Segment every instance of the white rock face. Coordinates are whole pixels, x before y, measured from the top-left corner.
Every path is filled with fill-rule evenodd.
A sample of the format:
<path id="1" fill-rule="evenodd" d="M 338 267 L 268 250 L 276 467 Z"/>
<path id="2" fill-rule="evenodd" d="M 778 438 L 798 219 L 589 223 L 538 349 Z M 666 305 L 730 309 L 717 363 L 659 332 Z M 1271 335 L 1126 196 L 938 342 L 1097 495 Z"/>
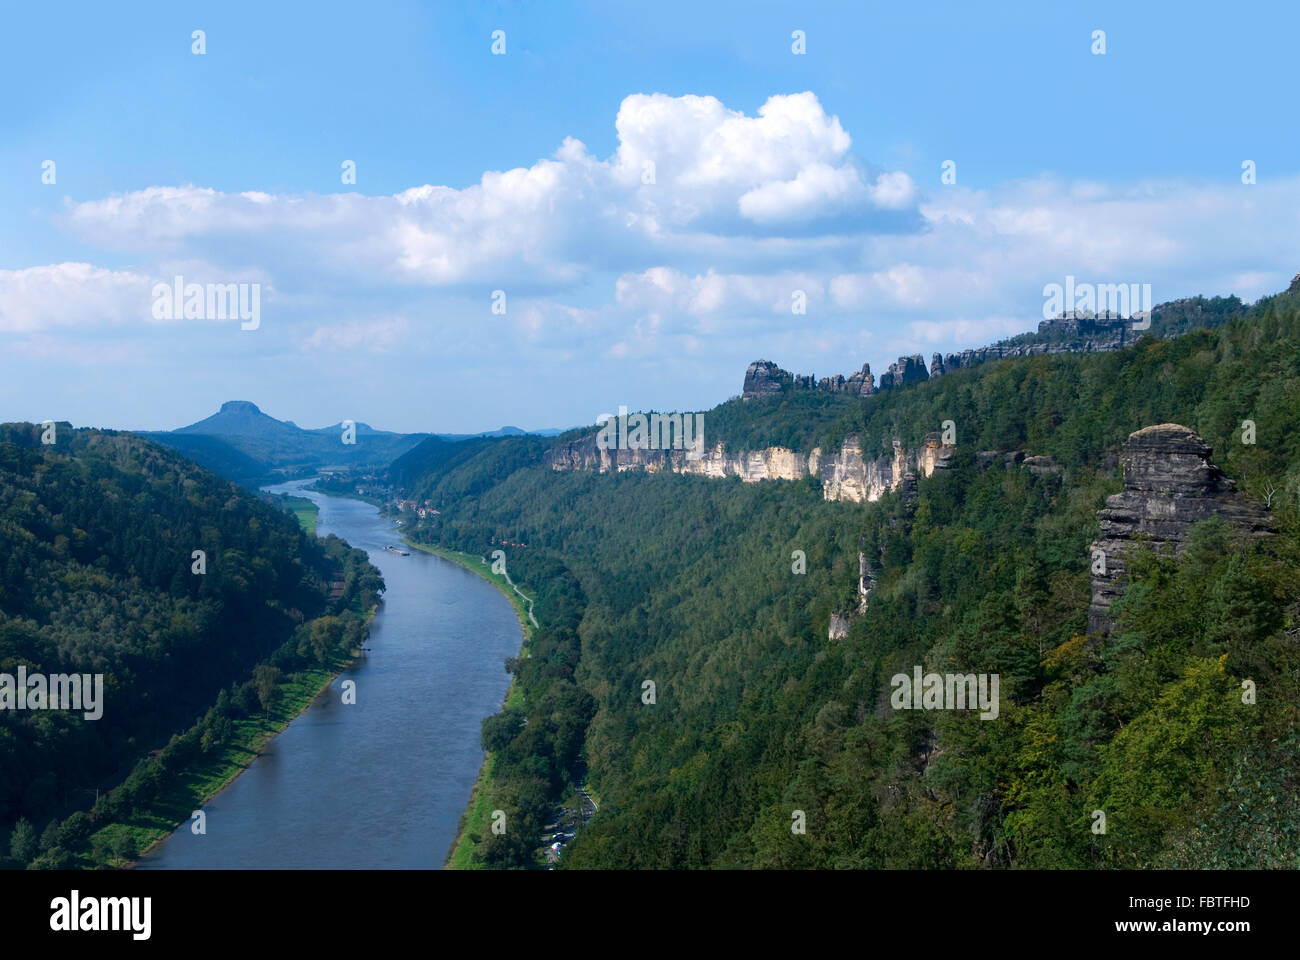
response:
<path id="1" fill-rule="evenodd" d="M 859 561 L 859 582 L 858 586 L 859 604 L 857 611 L 858 615 L 866 614 L 870 594 L 875 584 L 875 580 L 868 563 L 864 552 L 859 551 L 858 555 Z"/>
<path id="2" fill-rule="evenodd" d="M 859 437 L 849 436 L 840 449 L 821 463 L 819 475 L 823 486 L 823 497 L 828 500 L 846 500 L 860 503 L 868 498 L 868 468 L 863 459 Z"/>
<path id="3" fill-rule="evenodd" d="M 601 472 L 635 470 L 654 472 L 662 469 L 719 479 L 736 475 L 746 482 L 780 479 L 794 481 L 809 475 L 821 477 L 824 498 L 831 501 L 874 502 L 887 492 L 898 490 L 913 469 L 927 477 L 946 467 L 953 448 L 929 436 L 916 456 L 909 455 L 895 439 L 892 453 L 865 460 L 859 436 L 849 436 L 838 450 L 826 455 L 819 447 L 807 455 L 781 446 L 729 454 L 720 442 L 696 459 L 689 459 L 684 450 L 598 450 L 592 437 L 549 450 L 546 462 L 555 470 L 595 469 Z"/>
<path id="4" fill-rule="evenodd" d="M 893 442 L 893 455 L 865 460 L 859 437 L 852 436 L 847 438 L 838 453 L 824 461 L 821 475 L 824 499 L 855 502 L 873 502 L 879 500 L 884 494 L 898 489 L 909 471 L 909 458 L 897 440 Z"/>

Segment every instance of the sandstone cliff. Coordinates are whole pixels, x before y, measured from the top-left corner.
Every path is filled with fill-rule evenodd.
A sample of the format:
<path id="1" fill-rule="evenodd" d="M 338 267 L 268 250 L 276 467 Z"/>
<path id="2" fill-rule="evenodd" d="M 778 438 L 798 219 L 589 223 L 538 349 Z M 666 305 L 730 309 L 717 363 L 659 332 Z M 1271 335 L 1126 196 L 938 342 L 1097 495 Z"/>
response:
<path id="1" fill-rule="evenodd" d="M 721 443 L 709 448 L 697 459 L 689 459 L 684 449 L 598 449 L 595 435 L 552 447 L 545 455 L 545 463 L 554 470 L 592 470 L 603 472 L 670 470 L 677 473 L 722 478 L 736 475 L 746 482 L 775 479 L 796 480 L 809 475 L 821 477 L 825 500 L 874 502 L 887 492 L 909 488 L 909 482 L 947 468 L 954 448 L 941 443 L 938 434 L 930 434 L 916 451 L 906 451 L 897 440 L 892 442 L 892 452 L 872 458 L 865 457 L 860 437 L 850 436 L 836 452 L 824 453 L 819 447 L 806 454 L 783 447 L 769 447 L 751 451 L 728 452 Z"/>
<path id="2" fill-rule="evenodd" d="M 1191 525 L 1217 514 L 1251 536 L 1268 533 L 1268 516 L 1263 506 L 1237 493 L 1232 482 L 1209 460 L 1210 448 L 1189 428 L 1174 424 L 1160 424 L 1130 434 L 1121 457 L 1125 490 L 1108 498 L 1105 507 L 1099 511 L 1100 535 L 1091 547 L 1093 560 L 1092 597 L 1088 619 L 1089 633 L 1108 632 L 1112 627 L 1108 614 L 1113 600 L 1122 594 L 1127 579 L 1125 559 L 1140 541 L 1160 552 L 1176 555 L 1182 551 Z"/>
<path id="3" fill-rule="evenodd" d="M 817 470 L 815 465 L 810 469 L 809 461 L 817 456 L 819 451 L 814 451 L 812 457 L 783 447 L 770 447 L 759 450 L 728 453 L 721 443 L 707 449 L 697 459 L 691 459 L 686 449 L 599 449 L 595 433 L 586 437 L 549 448 L 543 461 L 554 470 L 594 470 L 600 472 L 620 472 L 628 470 L 644 470 L 651 472 L 667 469 L 677 473 L 699 475 L 717 478 L 736 476 L 747 482 L 769 479 L 796 480 Z"/>

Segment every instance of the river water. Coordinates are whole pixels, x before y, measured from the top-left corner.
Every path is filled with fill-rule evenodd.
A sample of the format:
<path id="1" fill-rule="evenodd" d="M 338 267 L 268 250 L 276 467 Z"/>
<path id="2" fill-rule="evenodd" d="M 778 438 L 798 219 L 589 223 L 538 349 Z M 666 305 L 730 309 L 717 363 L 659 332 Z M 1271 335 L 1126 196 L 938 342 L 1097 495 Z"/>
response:
<path id="1" fill-rule="evenodd" d="M 206 835 L 194 835 L 188 820 L 138 863 L 138 868 L 441 868 L 484 756 L 480 746 L 480 721 L 499 710 L 509 682 L 502 660 L 518 654 L 522 637 L 512 606 L 493 585 L 452 562 L 413 550 L 405 558 L 384 551 L 385 544 L 401 544 L 396 528 L 369 503 L 303 490 L 309 479 L 266 488 L 308 497 L 319 505 L 318 535 L 333 533 L 366 552 L 382 573 L 387 587 L 364 654 L 265 748 L 265 752 L 206 806 Z M 356 682 L 356 704 L 342 704 L 341 683 L 348 678 Z"/>

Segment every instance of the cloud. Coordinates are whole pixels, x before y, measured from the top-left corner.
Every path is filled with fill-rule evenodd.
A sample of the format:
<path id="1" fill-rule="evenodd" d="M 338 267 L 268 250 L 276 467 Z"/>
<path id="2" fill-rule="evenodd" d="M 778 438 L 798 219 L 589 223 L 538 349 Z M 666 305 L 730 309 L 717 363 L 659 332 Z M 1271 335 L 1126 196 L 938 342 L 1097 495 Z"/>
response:
<path id="1" fill-rule="evenodd" d="M 70 343 L 64 338 L 53 337 L 45 334 L 35 334 L 6 344 L 6 351 L 15 356 L 21 356 L 44 365 L 59 364 L 77 367 L 119 368 L 140 363 L 147 353 L 149 345 L 125 341 L 109 343 L 96 342 Z"/>
<path id="2" fill-rule="evenodd" d="M 908 325 L 912 337 L 902 343 L 946 344 L 957 342 L 964 342 L 985 337 L 1003 338 L 1012 336 L 1025 331 L 1025 320 L 1020 317 L 988 317 L 976 320 L 960 317 L 955 319 L 938 321 L 918 320 Z"/>
<path id="3" fill-rule="evenodd" d="M 0 270 L 0 331 L 11 333 L 31 333 L 59 328 L 82 328 L 133 323 L 144 325 L 157 323 L 151 315 L 151 289 L 154 279 L 129 271 L 115 271 L 79 262 L 66 262 L 15 270 Z"/>
<path id="4" fill-rule="evenodd" d="M 1111 183 L 1068 181 L 1049 175 L 988 186 L 920 185 L 904 170 L 878 170 L 854 153 L 851 136 L 813 93 L 772 96 L 751 116 L 710 97 L 636 93 L 623 99 L 614 119 L 617 147 L 603 160 L 573 137 L 531 165 L 486 173 L 466 187 L 417 185 L 388 196 L 228 193 L 197 185 L 161 186 L 68 205 L 63 220 L 78 237 L 137 265 L 120 271 L 74 262 L 0 272 L 0 331 L 18 335 L 118 328 L 134 319 L 149 323 L 149 286 L 178 272 L 201 282 L 258 281 L 275 292 L 276 314 L 264 329 L 286 351 L 386 353 L 385 363 L 455 360 L 464 369 L 517 370 L 545 351 L 548 366 L 609 375 L 660 355 L 703 358 L 695 368 L 734 362 L 733 351 L 847 370 L 893 360 L 856 351 L 958 350 L 1035 327 L 1042 314 L 1042 287 L 1071 275 L 1081 282 L 1151 283 L 1156 301 L 1198 293 L 1236 293 L 1248 299 L 1282 288 L 1300 265 L 1293 211 L 1300 206 L 1300 179 L 1275 179 L 1256 185 L 1178 180 Z M 489 313 L 490 291 L 506 290 L 510 306 L 504 318 Z M 806 298 L 806 315 L 791 311 L 796 291 Z"/>
<path id="5" fill-rule="evenodd" d="M 690 276 L 671 268 L 656 267 L 638 274 L 625 274 L 616 280 L 615 295 L 618 305 L 633 310 L 645 310 L 663 314 L 683 314 L 696 318 L 743 314 L 749 316 L 764 314 L 786 317 L 793 315 L 792 305 L 797 294 L 802 294 L 805 301 L 816 304 L 823 300 L 824 281 L 811 274 L 752 275 L 720 274 L 710 271 L 702 275 Z"/>
<path id="6" fill-rule="evenodd" d="M 813 92 L 769 97 L 753 119 L 726 107 L 712 96 L 631 95 L 623 100 L 615 124 L 620 143 L 616 158 L 622 178 L 640 177 L 645 160 L 665 169 L 665 183 L 691 187 L 722 188 L 732 192 L 768 182 L 791 179 L 811 164 L 842 162 L 852 143 L 836 117 L 828 117 Z"/>
<path id="7" fill-rule="evenodd" d="M 341 324 L 318 326 L 301 344 L 301 349 L 308 351 L 320 350 L 345 351 L 363 350 L 374 353 L 385 353 L 401 343 L 410 330 L 410 323 L 402 316 L 368 321 L 353 321 Z"/>
<path id="8" fill-rule="evenodd" d="M 526 167 L 484 173 L 478 183 L 462 188 L 422 184 L 391 196 L 229 193 L 192 185 L 157 187 L 69 205 L 65 221 L 81 238 L 108 248 L 181 256 L 200 256 L 234 267 L 250 259 L 278 273 L 328 267 L 333 278 L 366 279 L 443 288 L 488 283 L 549 290 L 571 289 L 599 270 L 642 268 L 647 260 L 726 255 L 722 238 L 739 240 L 738 254 L 792 226 L 810 249 L 818 236 L 837 236 L 846 218 L 883 211 L 892 216 L 913 204 L 915 188 L 905 172 L 879 173 L 870 184 L 837 117 L 827 115 L 815 94 L 771 96 L 753 118 L 725 107 L 713 97 L 635 94 L 624 99 L 616 117 L 619 145 L 609 160 L 598 160 L 578 141 L 567 137 L 553 156 Z"/>
<path id="9" fill-rule="evenodd" d="M 743 216 L 760 223 L 775 223 L 811 219 L 853 208 L 866 200 L 869 192 L 853 167 L 834 167 L 824 163 L 816 163 L 803 168 L 793 179 L 768 182 L 745 193 L 739 199 L 739 210 Z"/>

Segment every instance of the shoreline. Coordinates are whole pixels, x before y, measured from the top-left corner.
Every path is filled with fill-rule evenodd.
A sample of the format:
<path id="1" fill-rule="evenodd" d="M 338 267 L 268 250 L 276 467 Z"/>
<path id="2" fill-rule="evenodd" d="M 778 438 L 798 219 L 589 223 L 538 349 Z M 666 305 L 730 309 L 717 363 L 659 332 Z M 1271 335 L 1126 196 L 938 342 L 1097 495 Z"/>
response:
<path id="1" fill-rule="evenodd" d="M 370 504 L 380 509 L 381 516 L 391 520 L 383 511 L 389 504 L 384 498 L 352 492 L 334 491 L 318 487 L 313 480 L 312 484 L 302 487 L 301 490 L 314 492 L 325 496 L 356 500 Z"/>
<path id="2" fill-rule="evenodd" d="M 529 598 L 518 592 L 518 588 L 507 578 L 492 574 L 489 566 L 482 558 L 475 555 L 419 543 L 410 539 L 406 534 L 402 532 L 401 537 L 404 543 L 415 549 L 442 557 L 478 575 L 496 587 L 510 602 L 520 623 L 523 639 L 521 650 L 522 655 L 530 640 L 535 625 L 530 622 L 531 610 L 523 604 L 534 602 Z"/>
<path id="3" fill-rule="evenodd" d="M 492 574 L 489 566 L 481 557 L 416 542 L 403 535 L 403 542 L 415 549 L 436 555 L 455 563 L 476 574 L 496 587 L 510 602 L 520 624 L 522 640 L 518 656 L 522 658 L 526 656 L 536 621 L 531 612 L 532 600 L 525 608 L 523 596 L 508 578 Z M 468 834 L 476 829 L 483 829 L 488 821 L 487 795 L 492 783 L 492 756 L 489 752 L 483 761 L 444 862 L 443 869 L 471 869 L 469 858 L 472 847 L 468 840 Z M 520 706 L 522 694 L 513 676 L 502 706 Z"/>
<path id="4" fill-rule="evenodd" d="M 134 870 L 186 821 L 152 812 L 154 807 L 185 806 L 200 810 L 234 783 L 265 751 L 267 745 L 304 714 L 359 657 L 359 650 L 328 666 L 318 683 L 313 683 L 309 693 L 290 700 L 288 711 L 247 741 L 230 745 L 229 749 L 244 756 L 228 762 L 235 764 L 228 775 L 202 792 L 194 803 L 180 801 L 181 789 L 169 797 L 156 798 L 149 809 L 133 812 L 130 821 L 151 818 L 165 821 L 170 825 L 144 828 L 119 821 L 100 829 L 158 830 L 158 835 L 143 845 L 134 858 L 115 868 Z M 524 596 L 504 577 L 493 574 L 481 557 L 415 542 L 403 535 L 401 540 L 413 549 L 437 555 L 475 573 L 498 589 L 510 602 L 521 629 L 520 657 L 526 656 L 534 628 L 531 622 L 530 598 Z M 467 834 L 477 829 L 485 829 L 489 816 L 486 804 L 491 782 L 492 757 L 488 754 L 482 763 L 443 865 L 444 869 L 465 869 L 468 863 L 452 864 L 463 847 L 462 861 L 467 861 L 471 844 L 467 845 Z M 521 694 L 513 677 L 502 705 L 518 705 Z M 368 628 L 381 607 L 377 603 L 365 614 Z M 97 862 L 93 865 L 113 868 L 111 864 Z"/>
<path id="5" fill-rule="evenodd" d="M 211 800 L 233 784 L 264 752 L 267 745 L 310 708 L 329 688 L 336 679 L 356 662 L 360 654 L 358 649 L 338 662 L 329 666 L 327 675 L 297 707 L 260 732 L 258 736 L 246 744 L 231 747 L 252 754 L 245 762 L 238 764 L 231 774 L 215 786 L 201 794 L 196 809 L 206 806 Z M 139 852 L 136 857 L 118 869 L 136 869 L 144 858 L 169 838 L 186 820 L 182 819 L 174 823 Z M 368 630 L 379 609 L 379 603 L 366 612 L 366 624 Z M 147 811 L 133 816 L 148 815 Z M 105 830 L 119 824 L 110 824 Z"/>

